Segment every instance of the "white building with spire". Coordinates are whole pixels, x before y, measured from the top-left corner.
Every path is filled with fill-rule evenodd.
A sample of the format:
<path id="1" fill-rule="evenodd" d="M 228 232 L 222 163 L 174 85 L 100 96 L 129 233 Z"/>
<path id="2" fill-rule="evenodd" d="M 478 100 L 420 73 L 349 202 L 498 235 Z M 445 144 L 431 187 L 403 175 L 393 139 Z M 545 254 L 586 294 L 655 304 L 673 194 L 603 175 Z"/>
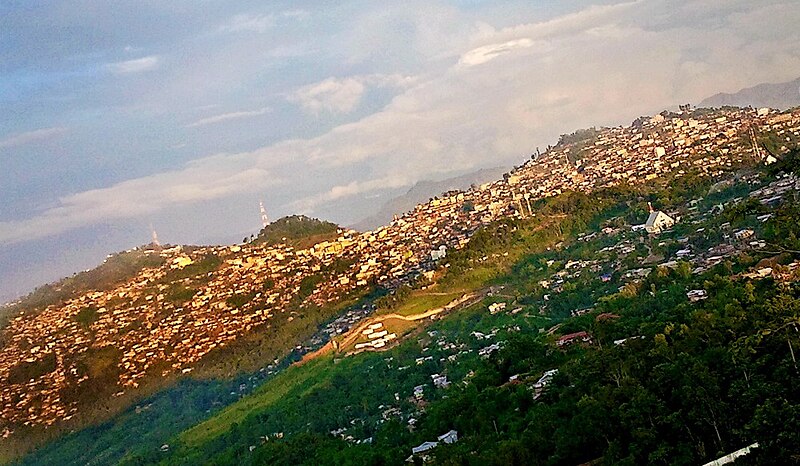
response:
<path id="1" fill-rule="evenodd" d="M 672 227 L 677 221 L 662 211 L 657 211 L 653 209 L 651 204 L 648 203 L 650 214 L 643 228 L 649 233 L 654 234 L 658 234 Z"/>

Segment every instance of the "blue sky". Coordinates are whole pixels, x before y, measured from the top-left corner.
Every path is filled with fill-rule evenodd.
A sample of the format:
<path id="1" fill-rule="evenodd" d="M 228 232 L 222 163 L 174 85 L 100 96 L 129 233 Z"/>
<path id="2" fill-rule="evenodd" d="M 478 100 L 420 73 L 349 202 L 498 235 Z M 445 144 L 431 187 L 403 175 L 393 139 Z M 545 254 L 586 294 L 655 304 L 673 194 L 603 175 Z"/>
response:
<path id="1" fill-rule="evenodd" d="M 0 301 L 16 296 L 40 284 L 97 264 L 108 253 L 148 242 L 151 222 L 163 240 L 172 243 L 234 242 L 259 229 L 258 201 L 263 198 L 272 218 L 299 212 L 348 224 L 370 215 L 383 201 L 419 180 L 441 178 L 483 167 L 518 164 L 537 147 L 553 143 L 559 134 L 582 126 L 624 124 L 641 115 L 763 82 L 780 82 L 800 77 L 800 4 L 794 1 L 643 0 L 639 1 L 340 1 L 336 2 L 190 1 L 5 1 L 0 4 L 0 273 Z"/>

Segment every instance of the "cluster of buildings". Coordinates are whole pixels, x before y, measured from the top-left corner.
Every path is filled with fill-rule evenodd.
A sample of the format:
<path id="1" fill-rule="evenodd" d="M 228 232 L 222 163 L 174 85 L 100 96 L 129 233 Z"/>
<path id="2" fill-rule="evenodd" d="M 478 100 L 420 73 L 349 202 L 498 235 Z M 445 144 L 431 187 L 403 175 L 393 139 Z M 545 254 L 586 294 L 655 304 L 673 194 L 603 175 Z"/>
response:
<path id="1" fill-rule="evenodd" d="M 765 137 L 784 142 L 778 150 L 785 151 L 799 140 L 800 134 L 800 110 L 778 112 L 765 109 L 760 110 L 727 108 L 719 110 L 702 109 L 693 112 L 663 113 L 650 118 L 641 118 L 628 127 L 617 127 L 579 133 L 566 144 L 561 144 L 541 155 L 536 155 L 508 178 L 508 183 L 515 187 L 515 197 L 524 211 L 525 205 L 522 200 L 558 194 L 566 190 L 585 191 L 607 186 L 648 181 L 670 172 L 681 174 L 693 171 L 703 175 L 716 176 L 751 159 L 769 164 L 775 159 L 761 146 Z"/>
<path id="2" fill-rule="evenodd" d="M 363 342 L 355 344 L 355 349 L 360 350 L 366 348 L 374 348 L 376 349 L 385 347 L 388 343 L 397 338 L 396 333 L 391 333 L 383 327 L 383 323 L 378 322 L 368 326 L 365 330 L 362 331 L 362 335 L 368 340 Z"/>
<path id="3" fill-rule="evenodd" d="M 421 275 L 431 276 L 450 251 L 465 246 L 477 229 L 500 218 L 533 216 L 532 201 L 571 190 L 586 191 L 627 183 L 643 183 L 670 172 L 680 174 L 692 172 L 715 177 L 749 160 L 772 161 L 758 141 L 768 136 L 782 151 L 800 140 L 800 110 L 784 112 L 733 108 L 662 114 L 637 120 L 631 126 L 600 129 L 566 139 L 509 173 L 504 179 L 465 191 L 450 191 L 416 207 L 383 227 L 363 233 L 342 229 L 336 239 L 299 250 L 283 245 L 246 244 L 242 246 L 147 248 L 142 252 L 162 257 L 162 266 L 143 268 L 135 277 L 109 289 L 90 291 L 32 313 L 20 311 L 2 330 L 3 345 L 0 349 L 0 429 L 21 425 L 50 425 L 75 416 L 80 404 L 66 395 L 78 387 L 92 382 L 88 364 L 97 352 L 104 351 L 115 359 L 117 396 L 137 388 L 149 378 L 190 373 L 203 358 L 252 332 L 281 326 L 299 317 L 307 306 L 328 306 L 372 286 L 397 287 Z M 366 308 L 341 316 L 327 327 L 328 338 L 347 330 L 372 311 Z M 788 189 L 796 189 L 797 181 L 787 180 L 758 194 L 761 202 L 770 203 Z M 654 213 L 646 228 L 655 234 L 672 226 L 673 217 Z M 397 336 L 374 328 L 366 344 L 376 347 Z M 637 247 L 634 240 L 617 246 L 630 253 Z M 555 291 L 572 269 L 553 279 Z M 496 342 L 481 350 L 486 357 L 500 346 Z M 599 265 L 586 263 L 577 268 L 593 267 L 592 273 L 599 272 Z M 33 375 L 21 381 L 19 374 Z"/>
<path id="4" fill-rule="evenodd" d="M 415 455 L 419 457 L 424 461 L 427 461 L 428 457 L 427 452 L 428 452 L 439 446 L 440 443 L 451 444 L 458 442 L 458 434 L 456 430 L 451 430 L 437 437 L 437 441 L 428 441 L 424 442 L 418 446 L 412 448 L 412 455 L 405 460 L 413 464 Z"/>

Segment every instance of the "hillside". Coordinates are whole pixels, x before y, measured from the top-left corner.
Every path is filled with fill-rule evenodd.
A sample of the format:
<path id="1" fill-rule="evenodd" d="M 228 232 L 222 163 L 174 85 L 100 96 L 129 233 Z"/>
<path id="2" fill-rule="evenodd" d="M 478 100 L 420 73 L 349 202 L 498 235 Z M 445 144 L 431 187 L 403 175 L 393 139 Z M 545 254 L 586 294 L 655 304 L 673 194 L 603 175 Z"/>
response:
<path id="1" fill-rule="evenodd" d="M 701 107 L 721 107 L 726 106 L 743 107 L 752 106 L 756 108 L 766 107 L 784 110 L 793 107 L 800 106 L 800 78 L 784 83 L 765 83 L 741 90 L 735 93 L 720 93 L 705 99 L 698 105 Z"/>
<path id="2" fill-rule="evenodd" d="M 129 452 L 122 464 L 404 464 L 407 457 L 430 458 L 437 464 L 581 464 L 589 462 L 620 464 L 699 464 L 758 441 L 748 464 L 791 464 L 798 439 L 800 399 L 788 340 L 798 345 L 798 338 L 785 324 L 798 321 L 800 264 L 795 235 L 800 227 L 800 178 L 774 175 L 780 170 L 743 170 L 716 180 L 677 177 L 656 186 L 599 190 L 591 197 L 577 193 L 564 193 L 536 204 L 537 217 L 502 221 L 489 226 L 465 248 L 447 259 L 448 271 L 440 278 L 435 295 L 468 288 L 488 290 L 482 299 L 406 330 L 400 343 L 372 353 L 327 355 L 289 368 L 202 423 L 163 441 L 166 447 Z M 650 236 L 630 228 L 646 219 L 646 200 L 682 219 L 672 229 Z M 404 297 L 392 311 L 407 315 L 431 294 L 420 287 Z M 458 440 L 412 456 L 412 448 L 455 429 Z M 32 464 L 58 460 L 68 444 L 52 448 Z"/>
<path id="3" fill-rule="evenodd" d="M 374 229 L 391 222 L 394 216 L 398 216 L 412 209 L 417 205 L 426 203 L 430 199 L 449 191 L 469 189 L 472 185 L 478 185 L 500 179 L 509 169 L 499 167 L 479 170 L 471 173 L 438 181 L 425 180 L 417 182 L 407 192 L 384 203 L 377 213 L 354 224 L 353 228 L 360 231 L 365 231 Z"/>
<path id="4" fill-rule="evenodd" d="M 160 263 L 106 289 L 81 291 L 34 314 L 15 315 L 4 331 L 0 352 L 1 452 L 9 457 L 73 429 L 76 433 L 48 445 L 27 459 L 31 464 L 114 462 L 123 457 L 136 461 L 261 462 L 289 463 L 303 442 L 394 462 L 409 456 L 408 445 L 447 426 L 441 419 L 427 428 L 424 412 L 443 396 L 469 405 L 475 400 L 422 387 L 422 399 L 408 392 L 437 374 L 482 392 L 495 393 L 526 416 L 532 404 L 526 396 L 503 393 L 509 374 L 481 367 L 517 333 L 538 341 L 535 347 L 557 355 L 550 339 L 590 330 L 601 349 L 624 337 L 662 333 L 665 323 L 634 313 L 622 331 L 600 334 L 575 317 L 619 314 L 634 298 L 650 306 L 662 283 L 638 287 L 659 264 L 669 270 L 680 261 L 691 263 L 690 275 L 667 276 L 685 288 L 670 288 L 667 303 L 689 299 L 686 292 L 700 290 L 711 296 L 709 270 L 729 258 L 725 278 L 750 270 L 763 259 L 773 260 L 773 271 L 792 264 L 797 249 L 792 210 L 796 181 L 765 170 L 748 134 L 750 128 L 782 135 L 784 145 L 773 148 L 785 164 L 800 140 L 800 112 L 759 114 L 731 108 L 641 119 L 633 126 L 592 129 L 592 144 L 568 137 L 498 181 L 432 199 L 385 226 L 369 232 L 340 231 L 318 244 L 302 219 L 287 223 L 301 241 L 293 248 L 283 232 L 277 244 L 256 241 L 241 245 L 189 248 L 177 246 L 147 253 Z M 472 443 L 531 423 L 499 409 L 510 422 L 465 409 L 465 416 L 481 420 L 480 429 L 465 419 L 456 426 L 469 440 L 462 444 L 494 452 L 490 446 Z M 706 459 L 744 439 L 742 423 L 727 427 L 717 424 L 728 440 L 709 440 L 707 428 L 691 431 L 698 438 L 689 462 Z M 658 239 L 630 228 L 647 220 L 647 201 L 681 219 L 675 228 Z M 380 315 L 382 328 L 361 339 L 341 340 Z M 536 443 L 522 429 L 512 436 L 492 437 L 492 442 Z M 147 416 L 161 427 L 151 432 L 140 413 L 140 406 L 159 406 L 158 412 Z M 628 455 L 624 450 L 604 452 L 596 444 L 586 445 L 585 454 Z M 577 390 L 561 405 L 545 409 L 572 413 Z M 695 315 L 686 308 L 686 313 L 668 316 L 674 322 L 688 323 Z M 543 368 L 531 361 L 523 372 L 534 378 Z M 368 366 L 386 368 L 394 375 L 364 373 Z M 387 349 L 393 361 L 380 361 L 373 351 Z M 424 429 L 404 434 L 411 417 Z M 761 375 L 770 383 L 788 380 L 766 371 Z M 369 438 L 385 447 L 380 453 L 364 445 Z M 350 342 L 368 352 L 350 356 Z M 563 463 L 593 460 L 568 455 Z M 284 368 L 306 355 L 306 364 Z M 632 448 L 626 439 L 618 439 L 618 448 Z M 565 431 L 562 448 L 575 433 Z M 643 462 L 641 454 L 632 454 L 634 464 Z M 648 374 L 637 372 L 637 380 L 648 380 Z M 86 438 L 95 439 L 96 447 L 88 448 Z"/>
<path id="5" fill-rule="evenodd" d="M 100 265 L 93 269 L 81 272 L 52 284 L 43 285 L 24 297 L 0 309 L 0 328 L 4 327 L 11 315 L 26 314 L 34 314 L 49 306 L 61 303 L 74 296 L 91 290 L 106 291 L 123 282 L 129 280 L 143 269 L 147 267 L 156 267 L 162 264 L 162 258 L 145 252 L 146 246 L 127 251 L 109 255 L 107 259 Z"/>
<path id="6" fill-rule="evenodd" d="M 271 223 L 261 230 L 251 244 L 274 246 L 280 244 L 286 244 L 297 249 L 305 249 L 317 243 L 336 238 L 339 227 L 333 223 L 300 215 L 291 215 Z"/>

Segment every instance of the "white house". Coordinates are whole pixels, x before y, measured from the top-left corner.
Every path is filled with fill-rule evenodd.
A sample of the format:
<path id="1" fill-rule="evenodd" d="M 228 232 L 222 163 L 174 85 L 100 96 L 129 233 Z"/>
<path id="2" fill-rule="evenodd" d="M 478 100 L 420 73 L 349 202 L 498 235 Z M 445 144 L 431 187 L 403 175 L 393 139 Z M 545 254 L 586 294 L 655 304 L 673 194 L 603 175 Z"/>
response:
<path id="1" fill-rule="evenodd" d="M 414 455 L 421 457 L 426 463 L 429 458 L 425 453 L 437 447 L 440 442 L 447 444 L 452 444 L 458 442 L 458 434 L 456 430 L 451 430 L 448 432 L 439 436 L 438 437 L 438 441 L 434 442 L 428 441 L 424 442 L 418 446 L 412 448 L 412 455 L 407 458 L 405 462 L 414 462 Z"/>
<path id="2" fill-rule="evenodd" d="M 428 441 L 424 442 L 418 446 L 412 448 L 412 454 L 416 455 L 430 450 L 438 446 L 438 442 L 433 442 Z"/>
<path id="3" fill-rule="evenodd" d="M 446 444 L 450 444 L 454 443 L 458 441 L 458 434 L 456 430 L 451 430 L 447 433 L 440 435 L 437 440 Z"/>

